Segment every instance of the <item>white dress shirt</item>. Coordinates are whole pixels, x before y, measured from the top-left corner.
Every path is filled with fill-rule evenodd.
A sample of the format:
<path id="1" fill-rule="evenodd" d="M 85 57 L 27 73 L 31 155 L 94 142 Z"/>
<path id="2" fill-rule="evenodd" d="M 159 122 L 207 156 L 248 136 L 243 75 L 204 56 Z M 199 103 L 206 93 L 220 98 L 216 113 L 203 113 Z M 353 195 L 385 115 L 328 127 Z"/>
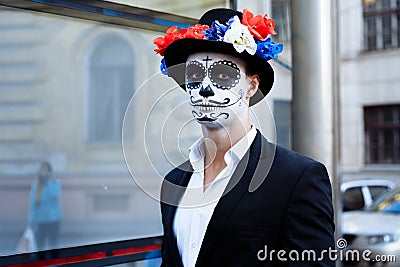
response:
<path id="1" fill-rule="evenodd" d="M 194 170 L 185 192 L 176 211 L 173 228 L 177 240 L 177 244 L 184 267 L 193 267 L 195 265 L 207 227 L 215 208 L 240 160 L 241 160 L 254 140 L 257 132 L 254 126 L 250 131 L 225 153 L 224 159 L 227 166 L 217 175 L 213 182 L 209 185 L 205 191 L 203 190 L 204 172 L 204 147 L 202 144 L 203 138 L 198 139 L 189 149 L 189 160 Z"/>

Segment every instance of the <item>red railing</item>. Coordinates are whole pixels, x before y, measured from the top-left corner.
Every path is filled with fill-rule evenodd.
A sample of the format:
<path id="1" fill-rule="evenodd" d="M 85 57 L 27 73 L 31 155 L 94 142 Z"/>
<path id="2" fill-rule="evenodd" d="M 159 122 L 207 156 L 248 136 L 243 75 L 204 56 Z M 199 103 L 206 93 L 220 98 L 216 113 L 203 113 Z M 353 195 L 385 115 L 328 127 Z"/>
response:
<path id="1" fill-rule="evenodd" d="M 139 261 L 148 260 L 160 257 L 161 241 L 161 236 L 119 241 L 68 248 L 64 248 L 14 255 L 0 257 L 0 267 L 36 267 L 59 266 L 86 266 L 84 267 L 111 265 Z"/>

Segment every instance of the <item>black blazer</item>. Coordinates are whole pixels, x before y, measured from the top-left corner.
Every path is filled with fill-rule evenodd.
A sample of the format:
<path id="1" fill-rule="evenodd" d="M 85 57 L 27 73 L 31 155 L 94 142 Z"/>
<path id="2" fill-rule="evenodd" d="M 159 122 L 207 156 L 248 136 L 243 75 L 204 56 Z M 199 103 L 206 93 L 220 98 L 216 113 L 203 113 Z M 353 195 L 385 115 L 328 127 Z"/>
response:
<path id="1" fill-rule="evenodd" d="M 224 194 L 217 204 L 206 231 L 195 267 L 207 267 L 218 266 L 222 267 L 241 266 L 251 267 L 260 266 L 335 266 L 334 262 L 327 258 L 328 253 L 322 253 L 324 260 L 318 260 L 322 250 L 335 249 L 334 238 L 334 229 L 331 187 L 326 169 L 322 164 L 299 154 L 270 143 L 258 132 L 250 148 L 240 162 L 228 184 Z M 164 234 L 162 249 L 162 266 L 169 267 L 183 267 L 173 229 L 173 223 L 178 203 L 190 179 L 192 172 L 189 161 L 185 163 L 171 171 L 165 178 L 161 191 L 161 209 Z M 312 259 L 305 262 L 291 260 L 297 255 L 293 250 L 297 251 L 300 261 L 304 253 L 303 260 Z M 317 261 L 313 261 L 314 254 L 302 252 L 305 250 L 314 250 Z M 285 250 L 284 254 L 280 254 L 281 261 L 277 256 L 278 250 Z"/>

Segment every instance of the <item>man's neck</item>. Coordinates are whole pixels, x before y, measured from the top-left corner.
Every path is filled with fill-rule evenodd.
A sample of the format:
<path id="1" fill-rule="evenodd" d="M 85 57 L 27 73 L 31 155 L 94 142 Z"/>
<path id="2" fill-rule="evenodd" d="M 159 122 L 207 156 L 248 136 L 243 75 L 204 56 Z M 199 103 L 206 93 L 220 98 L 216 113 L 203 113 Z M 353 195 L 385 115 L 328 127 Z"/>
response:
<path id="1" fill-rule="evenodd" d="M 205 146 L 206 158 L 213 159 L 214 162 L 215 163 L 220 162 L 224 160 L 224 156 L 227 151 L 250 131 L 251 125 L 249 121 L 239 125 L 232 125 L 223 127 L 211 128 L 202 126 L 202 130 L 204 139 L 203 145 Z M 208 164 L 212 164 L 213 162 L 208 162 Z"/>
<path id="2" fill-rule="evenodd" d="M 204 140 L 203 144 L 205 153 L 204 168 L 205 166 L 204 173 L 203 190 L 205 191 L 208 187 L 214 180 L 219 173 L 227 166 L 224 157 L 227 151 L 250 131 L 251 125 L 248 119 L 244 124 L 240 123 L 240 125 L 233 125 L 236 127 L 229 126 L 214 128 L 210 128 L 203 125 L 202 129 Z"/>

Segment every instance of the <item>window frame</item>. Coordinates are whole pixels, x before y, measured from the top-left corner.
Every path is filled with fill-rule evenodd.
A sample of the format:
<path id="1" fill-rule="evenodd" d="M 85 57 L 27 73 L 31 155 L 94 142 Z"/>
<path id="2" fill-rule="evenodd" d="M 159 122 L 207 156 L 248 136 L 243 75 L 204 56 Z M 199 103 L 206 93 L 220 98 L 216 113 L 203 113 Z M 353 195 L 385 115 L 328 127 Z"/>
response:
<path id="1" fill-rule="evenodd" d="M 400 165 L 400 104 L 391 104 L 389 105 L 364 106 L 363 110 L 364 122 L 364 160 L 365 164 L 369 165 L 384 164 L 382 165 L 393 164 Z M 386 161 L 384 134 L 387 130 L 392 130 L 393 141 L 392 158 Z M 370 135 L 374 132 L 376 132 L 377 138 L 377 143 L 376 147 L 370 144 Z M 384 112 L 390 110 L 391 110 L 392 116 L 392 121 L 385 121 Z M 372 122 L 372 115 L 376 115 L 376 122 Z M 376 159 L 374 159 L 373 150 L 371 149 L 376 149 Z"/>
<path id="2" fill-rule="evenodd" d="M 363 16 L 363 51 L 375 51 L 391 49 L 395 49 L 400 47 L 400 6 L 397 5 L 396 0 L 388 0 L 391 7 L 383 7 L 383 1 L 377 1 L 373 4 L 366 4 L 367 0 L 362 0 Z M 389 14 L 389 22 L 390 24 L 389 35 L 385 34 L 385 30 L 383 27 L 383 16 Z M 371 17 L 375 23 L 371 23 L 374 25 L 374 29 L 372 33 L 368 28 L 368 22 L 372 22 Z M 390 46 L 386 47 L 384 43 L 385 37 L 390 36 Z M 375 39 L 373 47 L 368 42 L 372 40 Z"/>

